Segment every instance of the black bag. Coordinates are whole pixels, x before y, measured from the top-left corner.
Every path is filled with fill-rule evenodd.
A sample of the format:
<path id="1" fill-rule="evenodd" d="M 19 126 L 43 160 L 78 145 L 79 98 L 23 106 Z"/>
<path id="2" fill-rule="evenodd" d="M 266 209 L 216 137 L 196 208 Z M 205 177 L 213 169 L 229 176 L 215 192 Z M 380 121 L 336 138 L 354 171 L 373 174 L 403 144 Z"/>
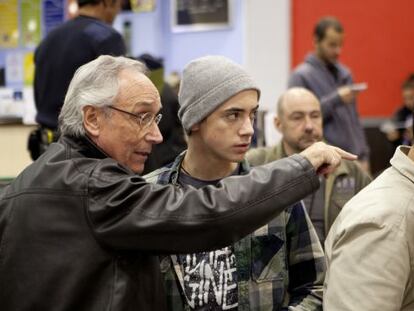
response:
<path id="1" fill-rule="evenodd" d="M 52 142 L 56 142 L 59 136 L 58 132 L 48 128 L 44 127 L 39 127 L 32 131 L 29 136 L 28 141 L 28 149 L 30 153 L 32 160 L 36 160 L 39 156 L 45 152 L 48 147 Z"/>
<path id="2" fill-rule="evenodd" d="M 36 129 L 30 132 L 28 140 L 28 145 L 27 147 L 30 153 L 32 160 L 36 160 L 40 155 L 41 153 L 40 149 L 41 151 L 40 143 L 41 145 L 41 129 L 39 128 Z"/>

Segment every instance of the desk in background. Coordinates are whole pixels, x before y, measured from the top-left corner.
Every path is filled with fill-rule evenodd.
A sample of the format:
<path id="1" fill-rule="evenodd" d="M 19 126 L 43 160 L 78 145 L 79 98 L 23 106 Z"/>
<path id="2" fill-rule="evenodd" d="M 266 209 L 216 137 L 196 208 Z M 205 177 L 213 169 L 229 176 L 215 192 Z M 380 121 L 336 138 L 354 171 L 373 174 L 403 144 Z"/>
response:
<path id="1" fill-rule="evenodd" d="M 30 155 L 27 149 L 27 141 L 30 131 L 36 128 L 36 125 L 25 125 L 17 123 L 5 123 L 0 122 L 0 180 L 7 180 L 16 177 L 24 168 L 32 162 Z"/>

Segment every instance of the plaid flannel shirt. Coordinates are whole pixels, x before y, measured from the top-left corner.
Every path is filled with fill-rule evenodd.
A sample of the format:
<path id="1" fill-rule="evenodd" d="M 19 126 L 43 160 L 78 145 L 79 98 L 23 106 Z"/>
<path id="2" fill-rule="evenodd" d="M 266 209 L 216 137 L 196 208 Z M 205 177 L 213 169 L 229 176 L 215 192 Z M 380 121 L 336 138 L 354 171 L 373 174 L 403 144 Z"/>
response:
<path id="1" fill-rule="evenodd" d="M 322 310 L 322 299 L 323 283 L 325 272 L 325 261 L 323 252 L 314 228 L 302 204 L 298 203 L 287 209 L 268 224 L 260 228 L 233 245 L 236 258 L 238 289 L 238 310 L 261 310 L 293 310 L 298 311 L 309 310 Z M 190 310 L 183 290 L 184 286 L 182 269 L 175 255 L 160 258 L 167 296 L 167 303 L 170 310 Z M 185 152 L 176 157 L 176 161 L 143 177 L 149 182 L 163 184 L 169 183 L 179 186 L 178 177 Z M 244 160 L 241 164 L 242 175 L 248 173 L 250 169 L 248 162 Z"/>

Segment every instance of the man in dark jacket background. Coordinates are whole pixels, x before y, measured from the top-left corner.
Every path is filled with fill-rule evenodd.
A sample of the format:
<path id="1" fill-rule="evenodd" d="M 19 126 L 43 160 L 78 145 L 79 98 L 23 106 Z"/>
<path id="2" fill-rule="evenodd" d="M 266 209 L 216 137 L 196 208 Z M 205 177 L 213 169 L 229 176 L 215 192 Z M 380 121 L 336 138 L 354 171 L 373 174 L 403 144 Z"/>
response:
<path id="1" fill-rule="evenodd" d="M 120 10 L 121 0 L 77 0 L 79 8 L 78 16 L 57 27 L 48 34 L 36 49 L 35 54 L 35 70 L 34 87 L 35 103 L 37 111 L 36 122 L 40 125 L 38 130 L 31 135 L 32 141 L 29 141 L 29 148 L 32 158 L 36 159 L 47 147 L 53 141 L 57 139 L 58 117 L 70 82 L 77 68 L 101 55 L 109 55 L 118 56 L 126 54 L 126 48 L 122 36 L 111 26 L 116 16 Z"/>
<path id="2" fill-rule="evenodd" d="M 159 92 L 144 74 L 145 68 L 140 62 L 122 57 L 102 56 L 78 69 L 69 87 L 59 119 L 62 136 L 57 143 L 53 143 L 41 157 L 23 171 L 0 195 L 0 305 L 2 310 L 63 310 L 165 310 L 161 280 L 158 254 L 192 252 L 219 248 L 234 242 L 278 215 L 283 209 L 316 189 L 319 183 L 316 171 L 329 172 L 340 163 L 341 157 L 356 158 L 338 148 L 317 143 L 300 154 L 252 170 L 248 175 L 225 178 L 216 186 L 207 186 L 200 189 L 148 184 L 139 176 L 153 145 L 163 141 L 158 126 L 161 117 L 158 113 L 161 107 Z"/>

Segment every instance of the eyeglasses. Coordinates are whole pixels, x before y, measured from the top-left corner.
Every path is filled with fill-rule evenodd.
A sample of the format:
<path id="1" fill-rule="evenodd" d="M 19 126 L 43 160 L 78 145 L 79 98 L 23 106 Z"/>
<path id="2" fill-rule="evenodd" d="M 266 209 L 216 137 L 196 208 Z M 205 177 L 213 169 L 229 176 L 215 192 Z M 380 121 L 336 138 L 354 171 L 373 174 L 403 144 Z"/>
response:
<path id="1" fill-rule="evenodd" d="M 153 123 L 154 122 L 158 125 L 162 118 L 162 114 L 158 113 L 160 114 L 155 115 L 149 112 L 138 114 L 134 114 L 130 112 L 120 109 L 109 104 L 108 108 L 127 114 L 135 118 L 136 121 L 139 126 L 143 129 L 150 127 Z"/>

